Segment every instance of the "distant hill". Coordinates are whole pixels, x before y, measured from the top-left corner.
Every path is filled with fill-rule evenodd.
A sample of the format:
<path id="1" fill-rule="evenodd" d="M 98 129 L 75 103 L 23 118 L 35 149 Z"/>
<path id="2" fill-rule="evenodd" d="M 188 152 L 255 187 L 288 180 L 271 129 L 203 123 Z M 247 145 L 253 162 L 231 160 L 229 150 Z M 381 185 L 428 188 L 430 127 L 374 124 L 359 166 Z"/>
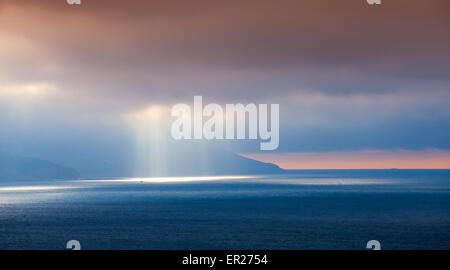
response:
<path id="1" fill-rule="evenodd" d="M 253 174 L 277 174 L 286 172 L 275 164 L 262 162 L 241 156 L 225 148 L 218 147 L 214 147 L 197 142 L 180 142 L 173 144 L 165 149 L 158 152 L 156 156 L 151 156 L 141 159 L 130 155 L 122 154 L 110 155 L 106 157 L 98 157 L 93 160 L 83 158 L 81 163 L 76 164 L 78 160 L 71 162 L 64 162 L 78 169 L 83 177 L 93 178 L 110 177 L 140 177 L 163 176 L 189 176 L 212 175 L 230 175 Z"/>
<path id="2" fill-rule="evenodd" d="M 226 149 L 214 147 L 206 147 L 198 143 L 184 143 L 171 147 L 171 151 L 163 151 L 156 156 L 150 157 L 144 160 L 138 158 L 120 154 L 111 155 L 102 157 L 102 153 L 93 153 L 89 156 L 80 157 L 75 155 L 71 156 L 70 160 L 65 160 L 63 164 L 69 164 L 77 170 L 68 168 L 49 161 L 0 153 L 0 181 L 9 180 L 41 180 L 58 179 L 95 178 L 122 177 L 181 176 L 220 175 L 272 174 L 284 173 L 285 171 L 274 164 L 262 162 L 241 156 Z"/>
<path id="3" fill-rule="evenodd" d="M 54 163 L 44 160 L 13 155 L 4 153 L 0 153 L 0 181 L 21 180 L 37 180 L 60 179 L 72 179 L 80 177 L 77 171 L 73 169 L 64 167 Z"/>
<path id="4" fill-rule="evenodd" d="M 211 148 L 203 149 L 203 152 L 194 148 L 189 151 L 183 153 L 179 152 L 169 153 L 168 156 L 169 164 L 171 164 L 172 171 L 167 173 L 170 175 L 216 175 L 239 174 L 275 174 L 282 173 L 285 171 L 275 164 L 262 162 L 241 156 L 233 152 L 217 148 Z"/>

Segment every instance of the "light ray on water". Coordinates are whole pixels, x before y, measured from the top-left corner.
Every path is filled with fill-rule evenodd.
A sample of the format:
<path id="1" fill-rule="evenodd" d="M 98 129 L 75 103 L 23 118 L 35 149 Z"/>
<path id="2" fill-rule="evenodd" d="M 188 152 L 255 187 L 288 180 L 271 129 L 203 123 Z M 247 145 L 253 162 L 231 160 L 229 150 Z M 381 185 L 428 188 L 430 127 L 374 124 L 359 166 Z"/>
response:
<path id="1" fill-rule="evenodd" d="M 78 188 L 75 186 L 10 186 L 6 187 L 0 187 L 0 192 L 19 192 L 21 191 L 25 192 L 40 191 L 47 191 L 56 190 L 69 189 Z"/>
<path id="2" fill-rule="evenodd" d="M 231 180 L 237 180 L 255 178 L 255 176 L 203 176 L 199 177 L 161 177 L 139 178 L 113 179 L 91 180 L 77 180 L 73 182 L 97 183 L 119 183 L 123 182 L 128 183 L 168 183 L 191 182 L 201 182 L 208 181 Z"/>

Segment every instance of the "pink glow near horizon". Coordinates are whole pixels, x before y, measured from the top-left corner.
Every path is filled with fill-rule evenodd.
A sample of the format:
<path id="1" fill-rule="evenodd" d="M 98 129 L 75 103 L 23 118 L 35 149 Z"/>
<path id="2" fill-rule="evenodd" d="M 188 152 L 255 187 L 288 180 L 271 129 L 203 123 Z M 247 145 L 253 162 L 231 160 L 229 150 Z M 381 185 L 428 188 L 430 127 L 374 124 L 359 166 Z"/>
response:
<path id="1" fill-rule="evenodd" d="M 405 169 L 450 169 L 450 151 L 433 150 L 413 151 L 402 150 L 388 151 L 378 151 L 366 150 L 363 151 L 327 152 L 306 152 L 284 153 L 265 153 L 243 154 L 243 156 L 266 162 L 270 162 L 278 165 L 284 169 L 388 169 L 392 168 Z"/>

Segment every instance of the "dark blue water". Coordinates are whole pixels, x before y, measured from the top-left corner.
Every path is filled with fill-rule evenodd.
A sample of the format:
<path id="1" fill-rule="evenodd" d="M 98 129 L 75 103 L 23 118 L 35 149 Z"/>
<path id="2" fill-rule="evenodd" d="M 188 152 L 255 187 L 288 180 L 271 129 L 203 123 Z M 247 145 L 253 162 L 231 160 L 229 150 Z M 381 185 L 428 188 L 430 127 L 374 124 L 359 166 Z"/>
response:
<path id="1" fill-rule="evenodd" d="M 81 182 L 63 181 L 4 183 L 0 184 L 0 249 L 64 249 L 67 241 L 73 239 L 80 241 L 83 249 L 364 249 L 368 240 L 380 240 L 383 249 L 450 249 L 450 170 L 424 171 L 387 170 L 383 171 L 309 171 L 280 176 L 261 176 L 254 178 L 204 181 L 170 182 L 155 183 L 152 179 L 132 181 Z"/>

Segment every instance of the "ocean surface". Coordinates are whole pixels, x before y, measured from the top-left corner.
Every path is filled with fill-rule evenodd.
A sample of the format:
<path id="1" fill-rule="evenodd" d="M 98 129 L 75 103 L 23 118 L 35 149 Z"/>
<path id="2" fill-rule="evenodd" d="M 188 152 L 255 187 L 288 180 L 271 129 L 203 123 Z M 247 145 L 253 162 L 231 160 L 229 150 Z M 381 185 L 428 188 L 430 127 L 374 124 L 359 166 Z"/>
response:
<path id="1" fill-rule="evenodd" d="M 0 182 L 0 249 L 65 249 L 68 240 L 79 240 L 83 249 L 361 249 L 366 249 L 366 243 L 370 240 L 379 240 L 382 249 L 450 249 L 450 170 L 352 170 L 348 171 L 301 171 L 284 175 L 217 177 L 189 177 L 122 179 L 89 179 L 73 181 L 54 181 Z"/>

